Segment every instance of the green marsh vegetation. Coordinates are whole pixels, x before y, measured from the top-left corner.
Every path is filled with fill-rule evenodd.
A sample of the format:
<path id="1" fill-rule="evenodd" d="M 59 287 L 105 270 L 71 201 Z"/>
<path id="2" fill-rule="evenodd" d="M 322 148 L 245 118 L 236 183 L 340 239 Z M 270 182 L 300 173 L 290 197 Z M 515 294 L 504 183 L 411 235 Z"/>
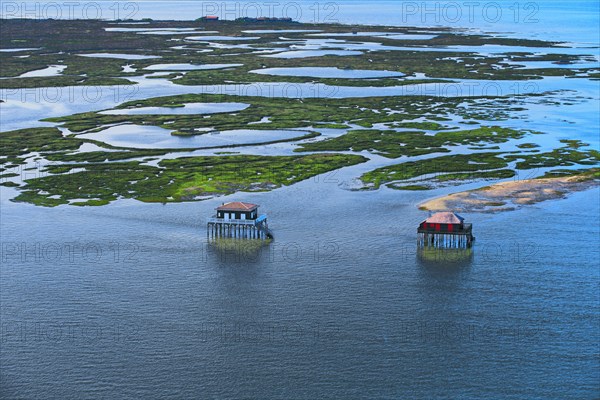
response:
<path id="1" fill-rule="evenodd" d="M 437 99 L 433 108 L 433 98 L 415 97 L 390 97 L 351 99 L 272 99 L 257 97 L 214 95 L 179 95 L 124 103 L 119 108 L 155 107 L 175 107 L 194 102 L 245 102 L 252 105 L 246 109 L 232 113 L 211 114 L 202 118 L 195 115 L 114 115 L 87 113 L 53 119 L 73 131 L 86 132 L 102 129 L 105 125 L 124 123 L 149 124 L 184 130 L 208 126 L 221 129 L 239 129 L 251 122 L 259 122 L 263 115 L 269 115 L 269 122 L 250 125 L 254 129 L 298 128 L 307 125 L 321 125 L 343 129 L 351 125 L 370 127 L 384 122 L 397 129 L 429 128 L 431 132 L 412 130 L 351 129 L 337 137 L 311 142 L 300 142 L 295 151 L 316 153 L 308 156 L 274 157 L 242 155 L 231 156 L 226 152 L 219 152 L 221 156 L 164 160 L 156 166 L 145 165 L 142 159 L 179 151 L 171 149 L 150 150 L 117 148 L 98 142 L 94 142 L 108 151 L 76 152 L 85 141 L 74 134 L 64 137 L 58 128 L 38 128 L 0 133 L 0 140 L 4 149 L 3 162 L 19 164 L 30 154 L 39 153 L 49 161 L 64 163 L 48 169 L 49 176 L 25 182 L 17 199 L 41 205 L 73 204 L 78 205 L 101 205 L 119 198 L 131 198 L 158 202 L 183 201 L 246 190 L 269 190 L 344 166 L 366 161 L 362 156 L 347 154 L 320 154 L 333 151 L 356 152 L 367 151 L 390 158 L 420 156 L 435 153 L 449 153 L 452 146 L 477 145 L 480 152 L 485 145 L 517 140 L 539 132 L 490 126 L 480 126 L 466 130 L 432 121 L 405 122 L 410 119 L 425 118 L 444 120 L 445 113 L 458 113 L 458 104 L 493 100 L 488 98 L 468 99 Z M 382 185 L 401 190 L 426 190 L 450 183 L 479 179 L 507 179 L 517 174 L 507 166 L 513 161 L 517 170 L 552 166 L 597 165 L 598 151 L 581 149 L 588 144 L 566 139 L 563 147 L 549 152 L 532 154 L 478 152 L 473 154 L 450 155 L 406 162 L 374 170 L 360 176 L 367 189 L 376 189 Z M 243 165 L 265 177 L 260 169 L 271 164 L 269 179 L 248 180 L 235 165 Z M 211 170 L 209 178 L 195 169 Z M 480 112 L 486 106 L 464 110 Z M 535 144 L 527 143 L 521 147 L 530 148 Z M 83 198 L 89 201 L 73 201 Z"/>
<path id="2" fill-rule="evenodd" d="M 241 191 L 265 191 L 292 184 L 326 172 L 368 161 L 364 156 L 349 153 L 364 152 L 389 158 L 435 156 L 403 162 L 366 172 L 360 177 L 366 190 L 386 186 L 400 190 L 424 190 L 471 180 L 496 180 L 514 177 L 519 171 L 558 167 L 543 176 L 581 175 L 598 179 L 599 152 L 576 140 L 564 140 L 561 148 L 540 152 L 536 143 L 516 144 L 517 151 L 502 153 L 497 145 L 520 140 L 540 132 L 503 128 L 501 122 L 524 110 L 531 99 L 558 105 L 559 101 L 542 94 L 445 98 L 417 95 L 335 99 L 335 86 L 376 87 L 449 83 L 456 79 L 532 81 L 547 76 L 585 77 L 598 76 L 586 69 L 554 68 L 524 69 L 514 63 L 544 61 L 566 64 L 587 60 L 586 55 L 534 54 L 537 47 L 555 47 L 557 43 L 526 39 L 502 38 L 458 32 L 445 28 L 426 28 L 436 38 L 406 41 L 365 35 L 337 38 L 372 45 L 376 49 L 351 56 L 324 56 L 289 59 L 267 57 L 256 50 L 267 49 L 290 50 L 279 34 L 242 33 L 254 29 L 316 29 L 328 33 L 349 32 L 351 28 L 344 25 L 186 21 L 152 21 L 143 28 L 193 28 L 230 36 L 258 36 L 258 39 L 221 42 L 250 47 L 216 48 L 206 43 L 184 41 L 185 35 L 143 35 L 132 32 L 111 32 L 104 29 L 116 26 L 104 21 L 5 20 L 0 27 L 3 48 L 37 48 L 19 53 L 0 52 L 1 75 L 0 89 L 93 85 L 131 85 L 132 77 L 155 72 L 144 68 L 154 64 L 243 64 L 234 68 L 172 72 L 158 79 L 168 79 L 176 85 L 207 85 L 267 83 L 295 84 L 314 83 L 329 85 L 328 91 L 304 98 L 291 99 L 246 95 L 188 94 L 137 100 L 121 104 L 116 108 L 163 107 L 179 109 L 190 103 L 240 102 L 251 105 L 244 110 L 203 115 L 112 115 L 90 112 L 46 119 L 71 131 L 65 136 L 57 127 L 22 129 L 0 133 L 0 177 L 4 186 L 19 187 L 16 200 L 46 206 L 66 204 L 97 206 L 122 198 L 161 203 L 196 200 Z M 296 138 L 284 140 L 293 142 L 295 155 L 273 156 L 236 154 L 235 148 L 243 145 L 224 146 L 215 155 L 161 159 L 190 149 L 149 149 L 121 148 L 77 136 L 122 124 L 156 126 L 171 130 L 173 135 L 185 137 L 235 129 L 303 129 Z M 404 77 L 372 79 L 298 77 L 257 74 L 252 70 L 290 67 L 332 67 L 403 72 Z M 428 51 L 418 46 L 481 46 L 486 44 L 531 47 L 533 51 L 489 56 L 461 50 L 446 52 Z M 52 163 L 44 169 L 45 176 L 16 184 L 13 169 L 36 157 Z M 51 65 L 67 66 L 59 77 L 15 78 L 24 73 Z M 87 53 L 121 53 L 161 57 L 150 59 L 128 59 L 81 57 Z M 366 26 L 360 30 L 422 33 L 423 29 Z M 320 140 L 319 129 L 340 129 L 340 134 Z M 285 33 L 290 42 L 311 38 L 303 33 Z M 458 145 L 474 151 L 470 154 L 451 154 Z M 100 147 L 93 151 L 78 151 L 87 142 Z M 402 50 L 377 50 L 377 45 L 406 47 Z M 592 167 L 574 170 L 576 166 Z M 280 140 L 260 144 L 284 142 Z"/>
<path id="3" fill-rule="evenodd" d="M 65 138 L 58 128 L 35 128 L 23 129 L 0 133 L 0 148 L 2 152 L 0 155 L 0 165 L 11 164 L 24 164 L 23 156 L 32 153 L 50 154 L 54 152 L 74 151 L 78 149 L 83 142 L 74 138 Z"/>
<path id="4" fill-rule="evenodd" d="M 447 120 L 450 115 L 458 115 L 467 120 L 477 119 L 491 121 L 509 118 L 509 112 L 521 109 L 514 104 L 503 107 L 491 107 L 495 103 L 502 103 L 508 99 L 488 97 L 468 97 L 442 98 L 427 96 L 370 97 L 360 98 L 333 98 L 333 97 L 293 99 L 259 96 L 241 96 L 214 94 L 187 94 L 132 101 L 121 104 L 117 109 L 132 109 L 144 107 L 170 107 L 189 103 L 240 102 L 251 106 L 241 111 L 203 115 L 200 119 L 197 114 L 184 115 L 114 115 L 91 112 L 62 117 L 49 118 L 44 121 L 58 123 L 75 133 L 100 129 L 104 126 L 121 124 L 152 125 L 174 130 L 178 134 L 201 135 L 207 132 L 195 130 L 199 128 L 209 128 L 216 131 L 239 129 L 280 129 L 316 127 L 320 126 L 324 128 L 332 127 L 337 128 L 351 124 L 370 129 L 376 124 L 387 124 L 391 127 L 413 127 L 421 129 L 447 130 L 437 122 Z M 419 121 L 409 122 L 421 118 L 425 118 L 431 121 Z M 269 117 L 269 122 L 261 122 L 264 116 Z"/>
<path id="5" fill-rule="evenodd" d="M 119 198 L 131 198 L 146 202 L 177 202 L 194 200 L 241 191 L 265 191 L 292 184 L 320 174 L 344 167 L 364 162 L 366 158 L 356 155 L 332 154 L 318 154 L 302 156 L 270 156 L 233 155 L 210 157 L 185 157 L 160 161 L 156 167 L 145 165 L 135 161 L 106 163 L 67 164 L 51 166 L 47 169 L 48 175 L 41 178 L 28 180 L 21 193 L 14 200 L 44 206 L 53 206 L 70 203 L 74 205 L 99 205 L 106 204 Z"/>
<path id="6" fill-rule="evenodd" d="M 600 165 L 600 152 L 594 149 L 580 150 L 572 148 L 573 144 L 578 147 L 585 145 L 578 141 L 570 141 L 566 146 L 549 152 L 530 154 L 517 154 L 504 152 L 451 155 L 406 162 L 376 169 L 362 175 L 360 179 L 365 184 L 364 189 L 377 189 L 383 185 L 399 190 L 432 189 L 446 183 L 488 179 L 498 180 L 511 178 L 517 175 L 517 171 L 537 170 L 541 168 L 560 167 L 569 167 L 577 165 L 595 167 Z M 567 175 L 580 175 L 592 178 L 597 178 L 597 167 L 587 170 L 567 170 L 561 169 L 547 172 L 543 177 L 559 177 Z M 506 168 L 514 161 L 514 169 Z M 585 171 L 592 171 L 591 175 Z M 418 178 L 416 185 L 414 178 Z"/>
<path id="7" fill-rule="evenodd" d="M 266 57 L 254 51 L 262 49 L 289 49 L 278 33 L 243 33 L 244 30 L 263 29 L 311 29 L 329 33 L 350 32 L 350 26 L 330 24 L 251 23 L 236 21 L 152 21 L 140 28 L 190 28 L 199 31 L 219 31 L 214 35 L 239 36 L 240 40 L 226 41 L 227 44 L 246 44 L 250 48 L 213 48 L 206 42 L 184 40 L 189 36 L 198 36 L 193 33 L 186 34 L 158 35 L 104 30 L 116 26 L 106 21 L 23 20 L 11 19 L 3 21 L 0 31 L 3 48 L 30 48 L 37 49 L 18 53 L 0 52 L 1 72 L 2 77 L 16 77 L 26 72 L 44 68 L 50 65 L 63 65 L 67 67 L 60 76 L 40 78 L 17 78 L 0 80 L 0 88 L 24 88 L 81 85 L 124 85 L 134 83 L 126 78 L 152 72 L 143 70 L 147 66 L 158 63 L 190 63 L 195 64 L 240 63 L 241 67 L 223 70 L 190 71 L 184 74 L 173 72 L 171 76 L 173 83 L 184 85 L 267 82 L 317 82 L 330 85 L 359 86 L 394 86 L 426 82 L 445 82 L 449 79 L 520 80 L 539 79 L 544 76 L 577 76 L 576 72 L 568 68 L 520 69 L 505 62 L 534 61 L 552 61 L 566 64 L 585 59 L 586 55 L 549 54 L 542 57 L 534 54 L 536 47 L 555 47 L 558 43 L 527 39 L 504 38 L 455 32 L 446 28 L 428 28 L 427 32 L 436 36 L 431 39 L 406 41 L 374 36 L 337 37 L 348 41 L 404 48 L 404 50 L 373 49 L 354 56 L 327 56 L 292 59 Z M 409 80 L 402 78 L 364 79 L 340 79 L 259 75 L 249 71 L 269 67 L 301 67 L 334 67 L 399 71 L 410 77 L 419 72 L 425 74 L 430 80 Z M 498 45 L 532 47 L 532 53 L 513 53 L 503 56 L 483 57 L 475 53 L 462 51 L 440 52 L 410 49 L 422 46 L 478 46 Z M 119 53 L 161 57 L 153 59 L 129 59 L 80 57 L 88 53 Z M 377 32 L 384 29 L 400 33 L 421 33 L 421 28 L 365 26 L 360 30 Z M 285 33 L 291 44 L 295 40 L 322 38 L 300 33 Z M 125 66 L 132 66 L 136 71 L 123 70 Z M 259 37 L 252 40 L 243 40 L 244 37 Z"/>
<path id="8" fill-rule="evenodd" d="M 467 154 L 451 155 L 431 158 L 415 161 L 410 161 L 381 168 L 365 173 L 360 178 L 365 185 L 365 189 L 377 189 L 382 185 L 394 182 L 396 184 L 392 188 L 400 189 L 404 186 L 397 184 L 406 181 L 423 176 L 429 176 L 419 180 L 418 184 L 422 190 L 424 187 L 432 188 L 426 183 L 447 179 L 443 176 L 447 174 L 451 174 L 448 179 L 458 179 L 467 177 L 470 179 L 482 178 L 481 174 L 488 174 L 487 170 L 495 170 L 507 167 L 508 163 L 495 153 L 478 153 L 474 154 Z M 501 172 L 502 175 L 507 172 Z"/>
<path id="9" fill-rule="evenodd" d="M 492 127 L 482 127 L 470 130 L 452 131 L 445 131 L 439 132 L 434 135 L 429 135 L 422 131 L 369 130 L 353 130 L 344 135 L 331 139 L 310 143 L 303 144 L 295 151 L 359 151 L 368 150 L 389 158 L 397 158 L 403 156 L 416 156 L 433 153 L 452 151 L 445 146 L 467 145 L 481 142 L 490 143 L 504 143 L 511 139 L 519 139 L 525 136 L 528 132 L 494 126 Z"/>

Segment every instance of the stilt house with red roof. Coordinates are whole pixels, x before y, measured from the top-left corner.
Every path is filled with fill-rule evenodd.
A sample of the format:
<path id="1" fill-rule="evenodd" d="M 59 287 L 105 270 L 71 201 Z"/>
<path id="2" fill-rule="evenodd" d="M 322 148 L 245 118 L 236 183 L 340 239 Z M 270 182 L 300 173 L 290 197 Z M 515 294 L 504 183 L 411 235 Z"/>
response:
<path id="1" fill-rule="evenodd" d="M 419 246 L 424 247 L 451 248 L 464 248 L 471 247 L 474 240 L 472 233 L 472 224 L 464 222 L 464 218 L 453 212 L 439 212 L 429 217 L 420 224 L 418 230 L 418 242 Z"/>

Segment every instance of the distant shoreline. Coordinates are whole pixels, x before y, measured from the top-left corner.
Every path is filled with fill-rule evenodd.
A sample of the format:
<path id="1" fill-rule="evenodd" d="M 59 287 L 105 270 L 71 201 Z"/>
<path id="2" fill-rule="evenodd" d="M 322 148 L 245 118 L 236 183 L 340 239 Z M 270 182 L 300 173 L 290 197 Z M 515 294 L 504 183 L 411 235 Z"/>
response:
<path id="1" fill-rule="evenodd" d="M 514 210 L 524 205 L 536 204 L 544 201 L 563 198 L 568 194 L 600 186 L 600 180 L 597 172 L 593 173 L 586 173 L 564 177 L 541 178 L 516 181 L 503 182 L 477 189 L 450 194 L 442 197 L 431 199 L 419 204 L 419 209 L 427 211 L 446 211 L 451 210 L 459 212 L 493 212 Z"/>

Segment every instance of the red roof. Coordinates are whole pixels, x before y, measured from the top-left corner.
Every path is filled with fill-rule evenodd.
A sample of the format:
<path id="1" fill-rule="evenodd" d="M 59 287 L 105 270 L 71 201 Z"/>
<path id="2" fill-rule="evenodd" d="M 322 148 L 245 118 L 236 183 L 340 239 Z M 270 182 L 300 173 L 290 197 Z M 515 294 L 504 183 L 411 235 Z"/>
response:
<path id="1" fill-rule="evenodd" d="M 230 203 L 225 203 L 222 205 L 216 208 L 217 211 L 238 211 L 247 212 L 252 211 L 258 208 L 258 205 L 250 203 L 238 202 L 228 202 Z"/>
<path id="2" fill-rule="evenodd" d="M 219 17 L 217 16 L 212 15 L 208 15 L 203 18 L 208 19 L 219 19 Z"/>
<path id="3" fill-rule="evenodd" d="M 428 223 L 445 224 L 460 224 L 464 222 L 464 218 L 455 213 L 451 212 L 439 212 L 427 218 L 424 222 Z"/>

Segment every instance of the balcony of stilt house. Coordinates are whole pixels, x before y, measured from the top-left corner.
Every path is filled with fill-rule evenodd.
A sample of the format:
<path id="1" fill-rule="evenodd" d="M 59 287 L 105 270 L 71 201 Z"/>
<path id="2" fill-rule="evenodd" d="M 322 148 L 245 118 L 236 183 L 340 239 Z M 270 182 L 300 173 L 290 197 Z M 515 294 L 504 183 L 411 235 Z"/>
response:
<path id="1" fill-rule="evenodd" d="M 222 205 L 216 208 L 216 214 L 207 220 L 207 233 L 209 237 L 216 238 L 263 239 L 272 239 L 273 235 L 268 226 L 267 216 L 264 214 L 260 215 L 258 212 L 258 205 L 249 203 L 239 202 L 222 203 Z"/>
<path id="2" fill-rule="evenodd" d="M 464 222 L 464 218 L 453 212 L 439 212 L 429 217 L 419 225 L 418 232 L 418 243 L 419 247 L 448 248 L 453 248 L 458 249 L 471 247 L 475 239 L 472 233 L 472 224 Z"/>

